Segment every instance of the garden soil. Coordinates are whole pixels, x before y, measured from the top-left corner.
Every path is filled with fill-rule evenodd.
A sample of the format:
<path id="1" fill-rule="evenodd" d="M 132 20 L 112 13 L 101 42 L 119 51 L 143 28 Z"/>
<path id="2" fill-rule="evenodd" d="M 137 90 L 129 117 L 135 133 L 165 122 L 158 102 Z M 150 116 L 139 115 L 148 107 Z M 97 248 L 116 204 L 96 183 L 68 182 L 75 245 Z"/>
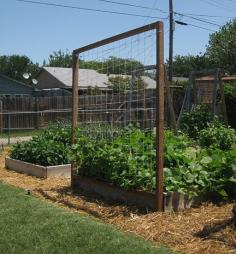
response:
<path id="1" fill-rule="evenodd" d="M 133 233 L 153 242 L 158 245 L 164 245 L 178 252 L 191 254 L 195 253 L 208 254 L 236 253 L 236 229 L 233 224 L 232 213 L 233 203 L 224 203 L 216 205 L 209 203 L 204 203 L 201 207 L 189 209 L 183 212 L 173 213 L 162 213 L 146 211 L 139 211 L 133 207 L 128 207 L 112 203 L 108 203 L 91 197 L 85 197 L 80 193 L 72 194 L 70 188 L 70 180 L 62 178 L 41 179 L 31 176 L 29 176 L 5 169 L 5 157 L 9 151 L 4 151 L 0 157 L 0 181 L 25 189 L 26 193 L 31 193 L 45 199 L 49 200 L 69 209 L 86 215 L 101 219 L 103 221 L 114 225 L 118 228 L 124 231 Z"/>

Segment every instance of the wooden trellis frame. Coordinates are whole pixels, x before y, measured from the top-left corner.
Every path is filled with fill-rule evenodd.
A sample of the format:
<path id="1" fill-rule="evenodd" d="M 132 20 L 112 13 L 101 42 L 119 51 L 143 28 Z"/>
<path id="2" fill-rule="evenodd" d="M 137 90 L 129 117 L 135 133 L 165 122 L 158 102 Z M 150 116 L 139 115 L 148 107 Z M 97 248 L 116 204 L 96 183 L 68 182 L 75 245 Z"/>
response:
<path id="1" fill-rule="evenodd" d="M 111 37 L 105 39 L 74 50 L 73 53 L 72 90 L 72 144 L 77 144 L 76 130 L 78 123 L 78 103 L 79 97 L 78 93 L 79 83 L 78 71 L 79 67 L 79 55 L 84 52 L 93 49 L 130 37 L 139 34 L 152 30 L 156 30 L 156 99 L 156 165 L 156 183 L 157 187 L 156 192 L 156 209 L 159 211 L 163 211 L 164 207 L 163 196 L 163 155 L 164 133 L 164 43 L 163 26 L 163 22 L 155 22 Z M 75 180 L 75 175 L 76 165 L 72 162 L 71 171 L 71 186 L 73 190 Z"/>

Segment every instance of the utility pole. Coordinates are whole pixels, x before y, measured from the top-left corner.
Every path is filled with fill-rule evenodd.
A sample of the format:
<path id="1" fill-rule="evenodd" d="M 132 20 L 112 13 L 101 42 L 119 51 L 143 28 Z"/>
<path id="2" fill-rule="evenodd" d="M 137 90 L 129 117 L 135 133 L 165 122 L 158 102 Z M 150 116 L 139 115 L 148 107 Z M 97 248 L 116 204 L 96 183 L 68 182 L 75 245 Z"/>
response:
<path id="1" fill-rule="evenodd" d="M 172 80 L 173 74 L 173 37 L 174 27 L 173 10 L 173 0 L 169 0 L 169 68 L 168 73 L 169 71 L 168 79 L 171 83 Z"/>

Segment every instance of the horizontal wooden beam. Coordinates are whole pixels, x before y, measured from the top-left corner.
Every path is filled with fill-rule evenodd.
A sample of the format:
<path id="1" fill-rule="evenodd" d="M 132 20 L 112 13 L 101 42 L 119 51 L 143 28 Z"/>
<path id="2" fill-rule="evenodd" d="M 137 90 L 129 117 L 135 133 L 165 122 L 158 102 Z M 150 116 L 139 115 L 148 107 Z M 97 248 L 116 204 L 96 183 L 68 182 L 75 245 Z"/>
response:
<path id="1" fill-rule="evenodd" d="M 155 29 L 157 29 L 158 25 L 159 22 L 155 22 L 132 30 L 116 35 L 105 39 L 88 45 L 74 50 L 73 53 L 75 54 L 79 54 L 86 51 L 99 47 L 106 45 L 110 43 L 124 39 L 129 37 L 132 36 L 145 32 Z"/>
<path id="2" fill-rule="evenodd" d="M 215 69 L 202 70 L 198 71 L 192 71 L 191 74 L 193 77 L 199 77 L 205 75 L 214 75 L 221 70 L 218 68 Z"/>

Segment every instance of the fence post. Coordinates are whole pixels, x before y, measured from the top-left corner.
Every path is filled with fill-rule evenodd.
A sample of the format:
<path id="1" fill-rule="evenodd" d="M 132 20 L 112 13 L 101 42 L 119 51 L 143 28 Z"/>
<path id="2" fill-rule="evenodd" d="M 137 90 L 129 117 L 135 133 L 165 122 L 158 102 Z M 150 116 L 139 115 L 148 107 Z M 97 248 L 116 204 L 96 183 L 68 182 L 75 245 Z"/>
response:
<path id="1" fill-rule="evenodd" d="M 38 115 L 39 108 L 38 99 L 38 95 L 36 90 L 35 89 L 33 95 L 34 103 L 34 128 L 37 129 L 39 128 L 39 113 Z"/>
<path id="2" fill-rule="evenodd" d="M 164 47 L 163 26 L 163 22 L 158 22 L 156 29 L 156 208 L 159 212 L 164 210 L 163 189 L 163 156 L 164 134 Z"/>
<path id="3" fill-rule="evenodd" d="M 222 112 L 224 120 L 225 125 L 228 126 L 228 120 L 227 113 L 226 104 L 225 100 L 224 87 L 222 79 L 222 73 L 220 69 L 219 72 L 219 80 L 220 88 L 221 100 L 221 104 Z"/>
<path id="4" fill-rule="evenodd" d="M 8 145 L 10 145 L 10 127 L 11 129 L 10 122 L 10 112 L 8 112 Z"/>
<path id="5" fill-rule="evenodd" d="M 78 116 L 78 89 L 79 83 L 78 85 L 79 73 L 79 57 L 74 51 L 73 53 L 73 59 L 72 78 L 72 133 L 71 142 L 72 144 L 76 144 L 77 142 L 77 134 Z M 74 183 L 74 174 L 76 169 L 76 165 L 75 162 L 72 162 L 71 165 L 71 187 L 73 191 Z"/>
<path id="6" fill-rule="evenodd" d="M 0 101 L 0 132 L 2 135 L 3 127 L 3 113 L 2 115 L 3 111 L 3 102 L 1 98 Z"/>

